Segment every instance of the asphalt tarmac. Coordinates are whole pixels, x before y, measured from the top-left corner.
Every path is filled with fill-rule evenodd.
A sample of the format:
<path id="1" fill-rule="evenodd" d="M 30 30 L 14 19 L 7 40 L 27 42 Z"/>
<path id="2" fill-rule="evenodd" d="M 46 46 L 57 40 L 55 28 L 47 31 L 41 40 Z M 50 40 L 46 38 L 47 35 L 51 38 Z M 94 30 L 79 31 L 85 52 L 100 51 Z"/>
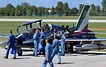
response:
<path id="1" fill-rule="evenodd" d="M 106 52 L 86 52 L 88 53 L 75 54 L 77 53 L 71 54 L 66 54 L 65 56 L 61 56 L 62 64 L 56 64 L 58 63 L 57 56 L 55 56 L 55 58 L 53 60 L 54 66 L 57 67 L 105 67 L 106 65 Z M 13 56 L 12 54 L 9 54 L 9 58 L 7 59 L 2 58 L 6 55 L 5 54 L 6 50 L 1 48 L 0 46 L 0 67 L 41 67 L 43 60 L 44 56 L 43 58 L 43 55 L 39 55 L 39 57 L 35 57 L 31 56 L 32 52 L 30 51 L 25 51 L 23 54 L 23 56 L 17 56 L 17 59 L 13 59 L 12 60 Z M 49 64 L 47 64 L 47 67 L 49 67 Z"/>

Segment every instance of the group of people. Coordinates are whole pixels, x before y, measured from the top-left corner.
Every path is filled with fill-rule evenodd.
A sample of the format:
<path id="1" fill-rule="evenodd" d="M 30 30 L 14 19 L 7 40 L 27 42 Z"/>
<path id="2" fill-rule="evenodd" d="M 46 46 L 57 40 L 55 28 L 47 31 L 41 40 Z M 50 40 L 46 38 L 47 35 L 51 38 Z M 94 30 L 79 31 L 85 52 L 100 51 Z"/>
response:
<path id="1" fill-rule="evenodd" d="M 33 56 L 38 57 L 38 53 L 37 55 L 39 45 L 43 46 L 43 50 L 45 54 L 44 56 L 44 60 L 42 66 L 42 67 L 46 67 L 47 63 L 49 63 L 51 67 L 55 67 L 54 66 L 52 61 L 55 55 L 57 55 L 58 59 L 58 64 L 61 64 L 61 59 L 60 55 L 64 56 L 65 55 L 64 51 L 65 53 L 65 39 L 66 39 L 63 31 L 60 32 L 60 35 L 55 28 L 54 31 L 52 35 L 50 36 L 52 37 L 46 38 L 44 33 L 44 29 L 41 29 L 41 32 L 39 33 L 39 31 L 37 28 L 36 31 L 33 36 L 34 41 L 34 45 Z M 61 46 L 61 55 L 59 51 L 59 50 L 59 46 Z M 44 45 L 44 42 L 46 42 L 46 45 Z M 40 34 L 40 37 L 39 35 L 39 34 Z"/>
<path id="2" fill-rule="evenodd" d="M 58 59 L 58 64 L 61 64 L 61 59 L 60 55 L 64 56 L 65 54 L 65 39 L 66 39 L 63 31 L 62 30 L 59 34 L 55 28 L 54 31 L 52 35 L 50 36 L 54 38 L 52 38 L 48 37 L 50 38 L 46 38 L 44 33 L 44 29 L 40 29 L 42 30 L 40 32 L 39 29 L 36 29 L 35 33 L 33 35 L 34 45 L 34 49 L 32 54 L 34 57 L 38 57 L 38 53 L 39 45 L 43 46 L 42 47 L 42 48 L 44 55 L 44 60 L 42 66 L 42 67 L 46 67 L 47 63 L 51 64 L 50 65 L 50 67 L 54 67 L 53 62 L 52 61 L 55 55 L 57 55 Z M 8 43 L 7 41 L 8 46 L 7 50 L 6 55 L 4 58 L 8 59 L 8 58 L 9 51 L 12 47 L 14 55 L 13 59 L 16 59 L 16 55 L 15 42 L 15 37 L 12 33 L 12 30 L 10 30 L 10 35 L 8 39 Z M 61 45 L 61 55 L 59 51 L 60 48 Z"/>

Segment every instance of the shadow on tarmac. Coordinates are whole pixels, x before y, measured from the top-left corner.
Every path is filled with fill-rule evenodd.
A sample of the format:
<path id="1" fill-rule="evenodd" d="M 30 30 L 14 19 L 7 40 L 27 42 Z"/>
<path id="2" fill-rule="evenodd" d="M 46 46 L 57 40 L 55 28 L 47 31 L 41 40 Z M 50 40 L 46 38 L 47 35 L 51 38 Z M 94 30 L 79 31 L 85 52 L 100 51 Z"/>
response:
<path id="1" fill-rule="evenodd" d="M 16 60 L 21 59 L 31 59 L 28 57 L 24 58 L 16 58 Z"/>
<path id="2" fill-rule="evenodd" d="M 24 56 L 32 56 L 32 54 L 24 54 L 26 55 L 21 55 Z"/>
<path id="3" fill-rule="evenodd" d="M 66 55 L 69 56 L 77 56 L 84 55 L 93 56 L 102 55 L 106 55 L 106 52 L 75 52 L 77 53 L 73 53 Z"/>
<path id="4" fill-rule="evenodd" d="M 74 64 L 74 62 L 70 61 L 65 61 L 67 62 L 63 62 L 59 65 L 64 65 L 67 64 L 65 65 L 70 64 Z M 57 64 L 59 63 L 55 63 L 53 64 Z"/>
<path id="5" fill-rule="evenodd" d="M 69 62 L 71 61 L 67 62 L 60 63 L 63 64 L 74 64 L 74 62 Z"/>

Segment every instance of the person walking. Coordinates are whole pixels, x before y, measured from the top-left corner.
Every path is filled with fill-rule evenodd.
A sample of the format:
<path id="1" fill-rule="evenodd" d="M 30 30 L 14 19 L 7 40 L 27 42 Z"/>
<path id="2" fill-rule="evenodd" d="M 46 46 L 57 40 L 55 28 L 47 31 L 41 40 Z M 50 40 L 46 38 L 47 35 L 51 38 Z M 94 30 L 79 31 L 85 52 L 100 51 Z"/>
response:
<path id="1" fill-rule="evenodd" d="M 57 38 L 59 37 L 55 36 L 54 37 L 53 44 L 53 48 L 52 59 L 53 59 L 56 54 L 58 58 L 58 64 L 61 64 L 61 59 L 59 51 L 59 48 L 60 42 Z"/>
<path id="2" fill-rule="evenodd" d="M 45 54 L 44 60 L 42 66 L 42 67 L 46 67 L 47 63 L 49 63 L 50 67 L 54 67 L 52 60 L 52 55 L 51 57 L 52 53 L 52 49 L 53 51 L 51 43 L 51 39 L 46 39 Z"/>
<path id="3" fill-rule="evenodd" d="M 12 30 L 10 30 L 10 35 L 9 35 L 7 44 L 8 46 L 6 53 L 6 56 L 4 58 L 8 59 L 8 57 L 10 49 L 14 50 L 13 51 L 14 56 L 13 59 L 16 59 L 16 54 L 15 41 L 15 37 L 12 33 Z"/>

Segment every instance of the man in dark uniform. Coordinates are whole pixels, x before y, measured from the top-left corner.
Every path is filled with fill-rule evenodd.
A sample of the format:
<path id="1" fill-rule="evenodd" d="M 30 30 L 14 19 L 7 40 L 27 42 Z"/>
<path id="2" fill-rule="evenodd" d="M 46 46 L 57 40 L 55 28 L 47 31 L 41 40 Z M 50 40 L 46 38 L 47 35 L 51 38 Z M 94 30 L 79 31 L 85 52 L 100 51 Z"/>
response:
<path id="1" fill-rule="evenodd" d="M 12 33 L 12 30 L 10 30 L 10 33 L 7 44 L 8 46 L 7 50 L 6 55 L 4 58 L 8 59 L 9 51 L 11 48 L 12 48 L 14 55 L 13 59 L 16 59 L 16 54 L 15 41 L 15 37 Z"/>

